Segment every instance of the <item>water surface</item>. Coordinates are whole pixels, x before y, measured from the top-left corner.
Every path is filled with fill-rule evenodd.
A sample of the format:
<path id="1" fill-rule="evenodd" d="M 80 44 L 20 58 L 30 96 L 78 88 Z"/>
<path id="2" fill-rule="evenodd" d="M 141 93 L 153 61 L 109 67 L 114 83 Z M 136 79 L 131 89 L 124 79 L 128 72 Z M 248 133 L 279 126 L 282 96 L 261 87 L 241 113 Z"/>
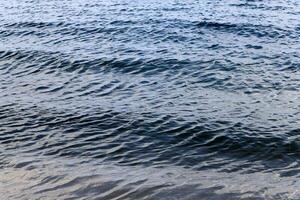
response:
<path id="1" fill-rule="evenodd" d="M 300 145 L 300 69 L 300 29 L 299 16 L 300 6 L 298 0 L 228 0 L 190 0 L 178 1 L 138 0 L 134 1 L 122 0 L 88 0 L 8 1 L 0 0 L 0 188 L 3 199 L 299 199 Z"/>

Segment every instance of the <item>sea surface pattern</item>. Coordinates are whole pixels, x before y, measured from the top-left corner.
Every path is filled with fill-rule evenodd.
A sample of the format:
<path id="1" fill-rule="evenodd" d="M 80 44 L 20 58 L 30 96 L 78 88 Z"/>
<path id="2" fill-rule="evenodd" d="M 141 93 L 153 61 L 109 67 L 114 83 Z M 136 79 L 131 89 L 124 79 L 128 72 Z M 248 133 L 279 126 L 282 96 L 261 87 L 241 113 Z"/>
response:
<path id="1" fill-rule="evenodd" d="M 295 0 L 78 0 L 0 0 L 0 199 L 189 199 L 300 199 L 300 10 L 300 1 Z"/>

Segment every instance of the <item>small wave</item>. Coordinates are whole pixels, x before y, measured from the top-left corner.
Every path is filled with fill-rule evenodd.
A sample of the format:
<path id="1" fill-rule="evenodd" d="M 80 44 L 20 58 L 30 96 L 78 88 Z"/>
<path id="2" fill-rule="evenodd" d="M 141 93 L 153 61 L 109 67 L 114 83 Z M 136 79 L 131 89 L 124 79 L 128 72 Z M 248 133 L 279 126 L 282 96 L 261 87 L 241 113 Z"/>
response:
<path id="1" fill-rule="evenodd" d="M 147 72 L 156 72 L 153 74 L 169 70 L 176 70 L 183 69 L 187 66 L 192 64 L 190 60 L 164 59 L 157 59 L 149 60 L 130 58 L 123 59 L 123 60 L 115 58 L 98 58 L 89 60 L 83 59 L 65 59 L 65 55 L 58 52 L 26 51 L 2 51 L 0 54 L 0 60 L 10 60 L 11 64 L 15 65 L 21 62 L 29 62 L 37 64 L 37 68 L 42 70 L 57 69 L 65 70 L 67 72 L 71 72 L 78 71 L 78 73 L 82 73 L 91 70 L 95 72 L 115 71 L 116 72 L 134 74 L 142 74 L 147 73 L 148 76 L 152 74 Z M 195 65 L 203 63 L 207 63 L 207 61 L 201 61 L 193 63 L 194 67 Z"/>
<path id="2" fill-rule="evenodd" d="M 50 28 L 57 27 L 63 27 L 68 25 L 68 23 L 64 22 L 41 22 L 29 21 L 25 21 L 23 22 L 7 23 L 3 25 L 3 27 L 8 28 L 45 28 L 52 27 Z"/>
<path id="3" fill-rule="evenodd" d="M 228 32 L 247 37 L 251 36 L 255 36 L 259 38 L 265 37 L 274 38 L 282 38 L 289 37 L 293 35 L 293 32 L 288 30 L 283 30 L 283 29 L 272 26 L 268 26 L 251 24 L 240 24 L 224 23 L 216 22 L 202 21 L 197 24 L 198 27 L 201 28 L 219 31 Z"/>
<path id="4" fill-rule="evenodd" d="M 273 130 L 251 129 L 244 124 L 233 124 L 221 121 L 202 121 L 196 122 L 176 120 L 175 116 L 156 116 L 157 120 L 152 120 L 155 114 L 148 114 L 142 115 L 138 118 L 131 118 L 132 114 L 120 113 L 108 110 L 100 111 L 90 114 L 63 113 L 58 111 L 32 109 L 31 112 L 14 110 L 8 106 L 0 111 L 0 115 L 12 116 L 6 119 L 1 119 L 2 126 L 15 128 L 3 129 L 1 133 L 0 144 L 13 147 L 8 149 L 13 150 L 17 147 L 21 148 L 23 152 L 63 157 L 91 157 L 95 159 L 103 159 L 123 165 L 133 165 L 137 163 L 147 165 L 148 162 L 153 162 L 159 165 L 170 162 L 177 165 L 202 169 L 207 167 L 212 168 L 217 167 L 221 164 L 203 165 L 203 158 L 207 160 L 225 156 L 233 160 L 237 160 L 241 158 L 247 158 L 253 162 L 259 161 L 263 162 L 282 158 L 285 163 L 287 158 L 298 158 L 300 148 L 297 136 L 299 131 L 295 130 L 276 136 Z M 18 117 L 26 116 L 26 120 L 18 125 L 9 123 Z M 193 154 L 193 161 L 189 161 L 189 154 Z M 215 153 L 214 157 L 210 157 L 210 153 Z M 37 124 L 30 123 L 33 119 Z"/>

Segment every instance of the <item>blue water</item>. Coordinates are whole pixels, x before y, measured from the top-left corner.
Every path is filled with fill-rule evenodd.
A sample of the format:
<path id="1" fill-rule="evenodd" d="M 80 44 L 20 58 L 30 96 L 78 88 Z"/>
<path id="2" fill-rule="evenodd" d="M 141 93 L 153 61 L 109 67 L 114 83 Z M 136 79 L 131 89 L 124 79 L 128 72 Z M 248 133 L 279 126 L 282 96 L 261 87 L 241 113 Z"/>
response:
<path id="1" fill-rule="evenodd" d="M 2 199 L 187 199 L 300 199 L 300 52 L 300 2 L 296 0 L 182 0 L 133 0 L 50 0 L 44 1 L 26 0 L 0 1 L 0 191 Z"/>

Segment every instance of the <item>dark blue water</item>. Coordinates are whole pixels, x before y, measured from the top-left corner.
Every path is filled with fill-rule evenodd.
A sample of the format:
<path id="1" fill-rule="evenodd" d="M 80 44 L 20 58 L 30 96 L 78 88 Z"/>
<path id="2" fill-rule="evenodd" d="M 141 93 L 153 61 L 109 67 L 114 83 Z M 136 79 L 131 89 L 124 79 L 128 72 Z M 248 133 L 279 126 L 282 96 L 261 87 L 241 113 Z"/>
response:
<path id="1" fill-rule="evenodd" d="M 28 0 L 10 1 L 0 0 L 0 187 L 1 199 L 215 199 L 300 199 L 300 34 L 300 5 L 298 0 L 182 0 L 134 0 L 52 0 L 42 1 Z"/>

